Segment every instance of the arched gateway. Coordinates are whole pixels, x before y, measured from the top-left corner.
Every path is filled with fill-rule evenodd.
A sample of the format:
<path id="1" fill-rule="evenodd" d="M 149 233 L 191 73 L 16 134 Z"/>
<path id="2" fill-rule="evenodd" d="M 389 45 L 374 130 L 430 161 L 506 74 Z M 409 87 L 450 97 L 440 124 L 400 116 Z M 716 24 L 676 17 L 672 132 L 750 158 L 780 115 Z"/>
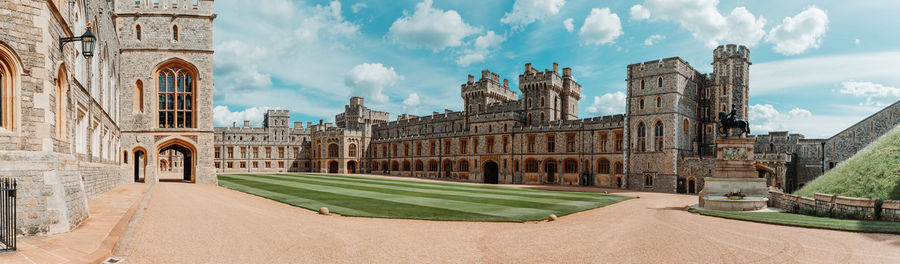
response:
<path id="1" fill-rule="evenodd" d="M 485 163 L 484 168 L 484 183 L 495 184 L 499 183 L 499 169 L 497 163 L 493 162 L 494 161 L 490 161 Z"/>
<path id="2" fill-rule="evenodd" d="M 179 180 L 185 182 L 195 182 L 194 171 L 196 163 L 196 149 L 193 144 L 181 139 L 171 139 L 159 145 L 157 152 L 157 157 L 160 157 L 165 151 L 172 150 L 181 154 L 183 167 L 183 171 L 180 178 L 175 179 L 166 179 L 169 180 Z M 165 171 L 159 170 L 157 172 L 157 177 L 162 176 Z"/>

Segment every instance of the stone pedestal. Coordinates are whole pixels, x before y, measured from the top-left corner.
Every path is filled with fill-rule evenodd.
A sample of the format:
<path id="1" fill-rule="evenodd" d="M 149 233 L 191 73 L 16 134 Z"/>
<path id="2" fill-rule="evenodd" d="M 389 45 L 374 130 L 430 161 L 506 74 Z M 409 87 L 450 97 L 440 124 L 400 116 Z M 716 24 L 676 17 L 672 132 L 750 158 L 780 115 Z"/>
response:
<path id="1" fill-rule="evenodd" d="M 755 138 L 726 137 L 717 139 L 717 156 L 715 168 L 711 177 L 705 179 L 704 188 L 699 194 L 699 206 L 704 209 L 728 211 L 748 211 L 766 208 L 767 196 L 766 178 L 758 178 L 758 174 L 754 165 L 754 148 Z M 737 192 L 746 195 L 743 199 L 733 200 L 724 195 Z"/>

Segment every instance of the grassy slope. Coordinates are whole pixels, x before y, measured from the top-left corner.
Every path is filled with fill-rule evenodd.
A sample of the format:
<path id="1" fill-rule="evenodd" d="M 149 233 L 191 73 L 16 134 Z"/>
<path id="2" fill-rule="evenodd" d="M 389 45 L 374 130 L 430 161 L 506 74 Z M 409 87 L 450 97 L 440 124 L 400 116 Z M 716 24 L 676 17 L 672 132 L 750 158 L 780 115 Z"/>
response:
<path id="1" fill-rule="evenodd" d="M 226 187 L 312 210 L 325 206 L 332 212 L 347 216 L 468 221 L 508 221 L 515 222 L 543 220 L 551 213 L 561 216 L 572 213 L 604 206 L 629 199 L 623 196 L 593 193 L 550 191 L 493 186 L 399 180 L 348 176 L 303 174 L 283 175 L 219 175 L 220 184 Z"/>
<path id="2" fill-rule="evenodd" d="M 691 212 L 720 217 L 757 222 L 778 224 L 794 226 L 810 227 L 851 231 L 872 232 L 891 233 L 900 234 L 900 222 L 876 221 L 841 219 L 829 218 L 777 212 L 731 212 L 702 210 L 692 209 Z"/>
<path id="3" fill-rule="evenodd" d="M 900 200 L 900 126 L 897 126 L 849 159 L 841 163 L 836 167 L 806 185 L 794 194 L 810 197 L 815 193 L 824 193 L 844 196 L 888 200 Z"/>

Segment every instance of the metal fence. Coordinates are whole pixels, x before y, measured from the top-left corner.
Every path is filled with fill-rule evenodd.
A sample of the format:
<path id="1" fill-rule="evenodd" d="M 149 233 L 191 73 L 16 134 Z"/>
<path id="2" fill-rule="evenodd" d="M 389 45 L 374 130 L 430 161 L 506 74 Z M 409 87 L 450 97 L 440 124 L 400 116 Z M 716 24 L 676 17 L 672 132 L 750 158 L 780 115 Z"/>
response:
<path id="1" fill-rule="evenodd" d="M 0 251 L 12 250 L 16 250 L 16 190 L 17 184 L 15 180 L 11 179 L 0 179 Z"/>

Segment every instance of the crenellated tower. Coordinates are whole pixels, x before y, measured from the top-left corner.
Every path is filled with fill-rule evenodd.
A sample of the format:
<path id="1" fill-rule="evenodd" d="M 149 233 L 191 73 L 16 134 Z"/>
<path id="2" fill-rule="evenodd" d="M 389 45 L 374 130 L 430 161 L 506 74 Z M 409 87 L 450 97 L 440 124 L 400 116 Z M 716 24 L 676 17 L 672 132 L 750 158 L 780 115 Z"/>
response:
<path id="1" fill-rule="evenodd" d="M 545 70 L 542 72 L 532 68 L 531 63 L 525 63 L 525 72 L 519 76 L 519 88 L 523 95 L 521 103 L 521 107 L 525 111 L 526 119 L 526 124 L 533 124 L 561 120 L 573 120 L 578 118 L 578 101 L 581 97 L 581 85 L 576 82 L 572 75 L 571 68 L 564 68 L 562 76 L 559 75 L 557 62 L 553 64 L 553 70 Z"/>
<path id="2" fill-rule="evenodd" d="M 718 46 L 713 53 L 713 72 L 711 76 L 711 84 L 716 89 L 710 89 L 711 92 L 716 95 L 714 99 L 716 103 L 716 111 L 730 111 L 732 104 L 736 105 L 738 118 L 747 119 L 748 115 L 749 79 L 749 67 L 751 63 L 749 59 L 750 52 L 748 48 L 742 45 L 729 44 Z"/>
<path id="3" fill-rule="evenodd" d="M 499 75 L 483 69 L 481 78 L 476 82 L 473 75 L 468 75 L 468 81 L 461 85 L 461 96 L 465 103 L 465 112 L 469 115 L 486 111 L 489 105 L 496 103 L 501 103 L 511 101 L 515 101 L 517 97 L 516 93 L 509 89 L 508 79 L 504 79 L 501 84 Z"/>

